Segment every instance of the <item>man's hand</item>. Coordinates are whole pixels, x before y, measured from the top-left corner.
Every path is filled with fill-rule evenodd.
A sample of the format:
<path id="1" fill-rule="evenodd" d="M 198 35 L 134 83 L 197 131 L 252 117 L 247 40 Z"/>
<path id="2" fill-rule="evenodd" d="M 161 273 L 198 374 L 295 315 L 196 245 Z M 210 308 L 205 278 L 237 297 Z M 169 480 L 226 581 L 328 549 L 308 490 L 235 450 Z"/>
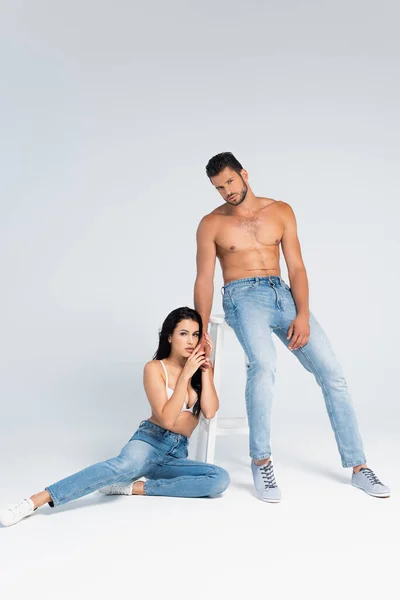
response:
<path id="1" fill-rule="evenodd" d="M 212 366 L 211 361 L 211 357 L 213 350 L 213 343 L 211 337 L 206 333 L 204 333 L 200 343 L 204 350 L 205 354 L 205 361 L 201 368 L 204 371 Z"/>
<path id="2" fill-rule="evenodd" d="M 298 315 L 292 322 L 289 328 L 287 338 L 290 342 L 289 347 L 290 350 L 296 350 L 304 346 L 309 341 L 310 332 L 309 317 L 300 315 Z"/>

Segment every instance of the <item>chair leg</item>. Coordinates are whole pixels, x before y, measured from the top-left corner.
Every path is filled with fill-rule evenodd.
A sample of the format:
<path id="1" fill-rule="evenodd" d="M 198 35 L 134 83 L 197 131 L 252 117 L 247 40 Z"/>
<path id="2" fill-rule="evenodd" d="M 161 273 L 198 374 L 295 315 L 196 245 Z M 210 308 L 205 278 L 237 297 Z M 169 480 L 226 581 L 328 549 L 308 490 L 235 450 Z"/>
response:
<path id="1" fill-rule="evenodd" d="M 196 460 L 203 461 L 210 463 L 214 462 L 217 432 L 218 416 L 218 410 L 213 419 L 206 420 L 202 415 L 200 419 L 196 450 Z M 220 399 L 221 369 L 221 361 L 223 345 L 224 330 L 223 323 L 217 322 L 211 322 L 210 335 L 214 343 L 214 352 L 212 357 L 214 368 L 214 385 L 219 399 Z M 247 372 L 249 365 L 248 357 L 244 354 L 245 368 Z M 240 428 L 236 428 L 238 433 L 243 433 L 245 428 L 242 425 Z M 231 427 L 232 432 L 234 431 Z"/>
<path id="2" fill-rule="evenodd" d="M 207 462 L 206 457 L 207 459 L 207 444 L 209 431 L 209 426 L 207 421 L 201 414 L 198 428 L 198 432 L 196 448 L 196 456 L 195 460 L 203 462 Z"/>
<path id="3" fill-rule="evenodd" d="M 207 434 L 207 438 L 205 458 L 205 462 L 210 463 L 214 463 L 215 449 L 216 440 L 217 420 L 217 413 L 212 420 L 211 418 L 208 423 Z"/>
<path id="4" fill-rule="evenodd" d="M 218 398 L 220 398 L 221 368 L 221 359 L 223 343 L 223 329 L 222 325 L 214 323 L 211 327 L 211 334 L 214 344 L 214 355 L 213 359 L 214 371 L 214 384 Z M 214 460 L 217 429 L 218 411 L 212 419 L 209 420 L 208 425 L 206 450 L 205 461 L 211 464 Z"/>

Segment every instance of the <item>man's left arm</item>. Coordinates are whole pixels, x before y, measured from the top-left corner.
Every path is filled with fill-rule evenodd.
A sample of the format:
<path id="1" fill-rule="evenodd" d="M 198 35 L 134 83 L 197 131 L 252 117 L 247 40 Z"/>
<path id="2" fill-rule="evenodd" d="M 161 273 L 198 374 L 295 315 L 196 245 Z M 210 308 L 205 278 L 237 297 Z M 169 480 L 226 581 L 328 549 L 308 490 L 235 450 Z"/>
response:
<path id="1" fill-rule="evenodd" d="M 296 218 L 292 209 L 289 204 L 282 202 L 284 225 L 284 231 L 281 242 L 284 256 L 287 266 L 290 284 L 293 297 L 296 305 L 297 313 L 296 317 L 289 327 L 287 339 L 290 339 L 289 349 L 295 350 L 305 345 L 308 341 L 310 333 L 309 319 L 310 315 L 309 306 L 309 292 L 307 275 L 301 252 L 300 244 L 298 239 Z"/>

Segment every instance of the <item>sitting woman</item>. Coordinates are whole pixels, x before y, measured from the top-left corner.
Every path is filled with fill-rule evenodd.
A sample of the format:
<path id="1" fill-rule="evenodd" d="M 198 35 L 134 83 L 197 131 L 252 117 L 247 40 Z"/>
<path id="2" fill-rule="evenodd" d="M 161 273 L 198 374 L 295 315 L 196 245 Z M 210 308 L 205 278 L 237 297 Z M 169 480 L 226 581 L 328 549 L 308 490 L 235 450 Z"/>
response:
<path id="1" fill-rule="evenodd" d="M 93 465 L 47 487 L 42 491 L 0 512 L 0 522 L 5 526 L 13 525 L 48 502 L 51 507 L 64 504 L 98 490 L 106 494 L 142 495 L 185 497 L 201 497 L 217 495 L 226 490 L 229 484 L 229 475 L 225 470 L 217 466 L 188 459 L 188 440 L 198 424 L 201 412 L 207 418 L 212 418 L 219 407 L 213 380 L 213 371 L 210 361 L 212 342 L 209 336 L 205 333 L 205 349 L 199 343 L 202 338 L 202 323 L 200 315 L 193 309 L 182 307 L 171 312 L 164 321 L 159 337 L 159 345 L 153 360 L 146 364 L 144 370 L 144 388 L 151 407 L 151 418 L 141 422 L 138 429 L 117 457 Z"/>

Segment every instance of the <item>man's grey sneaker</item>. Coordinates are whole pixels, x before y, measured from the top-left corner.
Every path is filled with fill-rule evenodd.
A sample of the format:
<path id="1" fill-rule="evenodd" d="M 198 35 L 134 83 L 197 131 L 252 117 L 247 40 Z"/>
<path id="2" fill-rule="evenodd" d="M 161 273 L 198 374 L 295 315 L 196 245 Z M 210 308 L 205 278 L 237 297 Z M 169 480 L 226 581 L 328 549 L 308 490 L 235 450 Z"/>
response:
<path id="1" fill-rule="evenodd" d="M 267 502 L 276 503 L 281 501 L 281 492 L 275 480 L 272 462 L 270 461 L 265 465 L 256 465 L 252 459 L 251 466 L 255 488 L 260 499 Z"/>
<path id="2" fill-rule="evenodd" d="M 25 499 L 17 504 L 10 505 L 7 509 L 0 511 L 0 523 L 4 526 L 10 526 L 15 524 L 24 518 L 32 515 L 35 510 L 33 501 L 30 499 Z"/>
<path id="3" fill-rule="evenodd" d="M 100 494 L 107 495 L 132 495 L 133 481 L 128 483 L 117 483 L 106 486 L 98 490 Z"/>
<path id="4" fill-rule="evenodd" d="M 371 496 L 385 498 L 390 496 L 390 489 L 380 481 L 373 471 L 370 468 L 364 467 L 357 473 L 353 472 L 351 481 L 352 485 L 361 489 Z"/>

